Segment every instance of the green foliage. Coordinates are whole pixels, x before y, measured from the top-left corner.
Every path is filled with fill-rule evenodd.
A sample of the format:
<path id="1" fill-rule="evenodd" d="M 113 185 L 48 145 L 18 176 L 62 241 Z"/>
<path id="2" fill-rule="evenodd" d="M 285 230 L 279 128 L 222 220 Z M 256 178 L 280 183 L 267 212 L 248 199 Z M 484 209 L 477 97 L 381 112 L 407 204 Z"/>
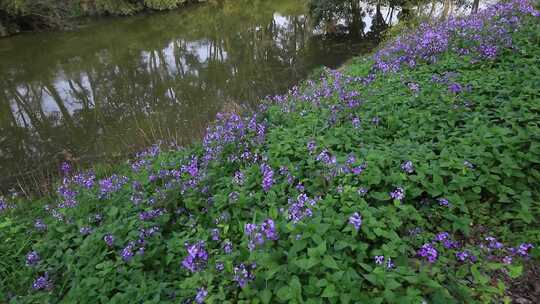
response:
<path id="1" fill-rule="evenodd" d="M 479 246 L 489 234 L 510 245 L 540 239 L 540 147 L 539 140 L 540 24 L 531 20 L 514 38 L 515 50 L 506 49 L 497 60 L 471 63 L 468 58 L 449 54 L 433 64 L 379 77 L 367 87 L 356 81 L 345 82 L 334 72 L 326 73 L 319 84 L 306 84 L 298 93 L 288 96 L 283 104 L 270 103 L 257 119 L 267 125 L 266 141 L 255 144 L 256 132 L 247 132 L 246 142 L 225 144 L 220 159 L 209 163 L 200 188 L 164 187 L 171 180 L 148 178 L 162 170 L 178 170 L 190 163 L 192 155 L 203 157 L 203 146 L 162 153 L 146 160 L 150 167 L 135 172 L 122 165 L 116 172 L 142 184 L 137 192 L 127 185 L 108 196 L 102 196 L 96 187 L 89 190 L 79 189 L 78 206 L 61 210 L 66 221 L 57 221 L 40 209 L 32 214 L 25 214 L 25 210 L 38 210 L 30 206 L 5 212 L 0 218 L 0 239 L 8 240 L 0 245 L 0 263 L 7 261 L 7 270 L 2 272 L 0 295 L 14 303 L 158 303 L 192 301 L 199 287 L 208 290 L 207 303 L 456 303 L 488 303 L 504 300 L 505 280 L 518 277 L 523 270 L 520 261 L 507 265 L 485 256 Z M 456 250 L 440 247 L 436 263 L 428 263 L 416 255 L 417 249 L 444 230 L 480 258 L 474 264 L 456 261 Z M 280 238 L 250 251 L 244 229 L 245 223 L 260 223 L 267 218 L 273 218 Z M 288 200 L 298 197 L 297 181 L 302 183 L 309 197 L 321 197 L 312 209 L 312 215 L 294 224 L 287 216 Z M 320 98 L 318 103 L 300 100 L 325 84 L 340 85 L 348 92 L 358 92 L 361 106 L 334 110 L 344 103 L 337 94 Z M 180 265 L 187 253 L 184 244 L 204 240 L 210 257 L 204 270 L 191 274 Z M 333 174 L 329 167 L 315 158 L 324 148 L 335 157 L 338 164 L 344 164 L 351 153 L 368 166 L 361 174 Z M 247 145 L 251 152 L 266 156 L 268 165 L 274 168 L 274 184 L 267 192 L 260 187 L 263 180 L 258 163 L 232 161 L 229 157 L 239 154 Z M 137 240 L 140 228 L 148 228 L 159 225 L 160 231 L 146 240 L 146 251 L 129 262 L 122 261 L 119 253 L 129 241 Z M 234 281 L 234 266 L 256 263 L 253 282 L 240 289 Z M 358 59 L 344 70 L 349 77 L 366 77 L 371 65 L 368 59 Z M 52 291 L 33 291 L 29 289 L 36 276 L 47 272 L 56 286 Z M 433 75 L 448 75 L 454 73 L 449 79 L 467 89 L 453 94 L 446 83 L 433 81 Z M 145 223 L 139 219 L 139 211 L 164 208 L 165 214 Z M 24 267 L 25 254 L 30 250 L 38 252 L 43 260 L 35 267 Z M 35 215 L 44 218 L 49 227 L 46 233 L 40 235 L 31 228 Z M 392 201 L 388 193 L 398 186 L 405 188 L 405 199 Z M 363 223 L 358 231 L 347 221 L 355 211 L 362 215 Z M 389 269 L 374 262 L 375 255 L 393 259 L 395 267 Z M 155 198 L 153 205 L 135 205 L 131 201 L 135 194 L 141 194 L 144 201 Z M 408 159 L 415 165 L 414 173 L 406 174 L 399 167 Z M 230 240 L 235 248 L 230 255 L 222 251 L 223 240 Z M 108 247 L 102 239 L 109 232 L 116 237 L 113 247 Z M 212 241 L 210 231 L 213 227 L 221 231 L 221 241 Z M 239 169 L 245 176 L 245 183 L 235 183 L 233 176 Z M 287 167 L 295 182 L 278 173 L 281 166 Z M 312 138 L 317 144 L 317 153 L 309 153 L 307 145 Z M 92 224 L 93 232 L 83 237 L 79 229 Z M 103 218 L 97 225 L 89 219 L 98 212 Z M 445 197 L 451 206 L 440 206 L 435 199 Z M 360 117 L 361 127 L 356 128 L 351 121 L 352 116 Z M 177 180 L 188 182 L 190 175 L 182 171 Z M 365 195 L 357 193 L 360 186 L 369 190 Z M 224 265 L 224 271 L 214 269 L 218 262 Z M 409 233 L 419 227 L 422 233 Z M 418 86 L 418 90 L 411 89 L 411 82 Z"/>
<path id="2" fill-rule="evenodd" d="M 123 15 L 132 15 L 145 9 L 160 10 L 174 9 L 188 2 L 190 0 L 76 0 L 72 1 L 56 0 L 4 0 L 0 2 L 0 17 L 5 14 L 7 17 L 27 26 L 32 25 L 39 29 L 46 27 L 60 27 L 65 26 L 70 18 L 98 14 Z M 204 2 L 204 0 L 193 0 L 190 2 Z"/>

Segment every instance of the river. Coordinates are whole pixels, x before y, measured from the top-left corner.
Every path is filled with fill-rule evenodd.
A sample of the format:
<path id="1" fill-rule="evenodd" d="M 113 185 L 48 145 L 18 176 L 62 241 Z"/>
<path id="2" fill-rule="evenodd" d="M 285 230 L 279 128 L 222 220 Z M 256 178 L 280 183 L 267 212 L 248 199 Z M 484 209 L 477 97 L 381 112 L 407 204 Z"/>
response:
<path id="1" fill-rule="evenodd" d="M 305 2 L 289 0 L 265 1 L 230 0 L 213 2 L 177 10 L 119 18 L 103 18 L 90 20 L 76 31 L 33 33 L 0 39 L 0 173 L 1 191 L 10 188 L 47 188 L 47 181 L 57 173 L 60 162 L 67 159 L 82 167 L 98 162 L 123 160 L 131 153 L 160 140 L 173 141 L 185 145 L 200 137 L 219 111 L 255 106 L 265 96 L 283 92 L 321 66 L 336 67 L 352 57 L 370 51 L 375 45 L 368 37 L 376 10 L 362 11 L 360 32 L 329 37 L 312 22 Z"/>

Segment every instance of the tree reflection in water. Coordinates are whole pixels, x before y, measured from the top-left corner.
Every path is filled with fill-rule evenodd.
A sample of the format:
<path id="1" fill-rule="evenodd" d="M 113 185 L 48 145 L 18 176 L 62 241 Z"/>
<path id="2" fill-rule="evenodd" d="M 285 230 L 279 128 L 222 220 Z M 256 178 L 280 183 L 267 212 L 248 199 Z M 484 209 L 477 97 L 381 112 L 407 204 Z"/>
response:
<path id="1" fill-rule="evenodd" d="M 181 11 L 95 21 L 74 32 L 57 32 L 23 35 L 0 40 L 0 169 L 4 173 L 0 178 L 3 192 L 20 182 L 34 189 L 48 186 L 42 182 L 56 173 L 60 161 L 67 158 L 79 165 L 120 158 L 159 140 L 174 141 L 182 145 L 200 137 L 217 112 L 234 103 L 242 107 L 254 107 L 259 99 L 267 95 L 282 92 L 321 65 L 335 67 L 351 57 L 370 50 L 389 20 L 382 17 L 390 11 L 387 7 L 360 4 L 350 20 L 342 16 L 335 23 L 347 36 L 323 30 L 308 13 L 307 5 L 297 1 L 242 1 L 217 2 Z"/>

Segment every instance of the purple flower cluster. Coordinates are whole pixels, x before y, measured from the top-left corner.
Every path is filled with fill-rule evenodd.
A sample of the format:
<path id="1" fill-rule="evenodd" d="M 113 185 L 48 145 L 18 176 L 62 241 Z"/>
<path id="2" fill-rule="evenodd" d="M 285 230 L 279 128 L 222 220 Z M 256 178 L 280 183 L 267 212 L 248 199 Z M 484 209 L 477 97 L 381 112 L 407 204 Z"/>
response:
<path id="1" fill-rule="evenodd" d="M 26 265 L 29 266 L 34 266 L 38 264 L 41 259 L 40 258 L 39 254 L 35 251 L 32 251 L 28 253 L 26 257 Z"/>
<path id="2" fill-rule="evenodd" d="M 208 291 L 204 288 L 199 288 L 195 297 L 195 302 L 199 304 L 204 303 L 205 299 L 208 295 Z"/>
<path id="3" fill-rule="evenodd" d="M 8 204 L 2 196 L 0 196 L 0 213 L 1 213 L 5 211 L 9 208 L 9 205 Z"/>
<path id="4" fill-rule="evenodd" d="M 247 284 L 255 278 L 253 271 L 256 267 L 257 266 L 253 264 L 249 266 L 247 266 L 242 263 L 239 265 L 234 267 L 234 271 L 233 280 L 237 282 L 240 288 L 244 288 Z"/>
<path id="5" fill-rule="evenodd" d="M 425 243 L 417 252 L 417 256 L 427 259 L 428 263 L 432 263 L 436 261 L 438 257 L 438 253 L 437 249 L 433 247 L 434 246 L 430 243 Z"/>
<path id="6" fill-rule="evenodd" d="M 489 236 L 484 239 L 489 243 L 487 245 L 489 250 L 495 250 L 502 249 L 504 246 L 504 244 L 498 241 L 495 237 Z"/>
<path id="7" fill-rule="evenodd" d="M 439 205 L 445 207 L 449 207 L 450 205 L 449 200 L 445 198 L 440 198 L 436 201 L 438 201 Z"/>
<path id="8" fill-rule="evenodd" d="M 350 216 L 348 222 L 358 231 L 360 228 L 362 223 L 362 219 L 361 215 L 357 212 L 354 213 L 354 214 Z"/>
<path id="9" fill-rule="evenodd" d="M 214 241 L 219 241 L 220 239 L 220 233 L 219 229 L 215 228 L 211 230 L 211 239 Z"/>
<path id="10" fill-rule="evenodd" d="M 47 230 L 47 226 L 44 222 L 43 220 L 38 218 L 38 219 L 35 220 L 34 224 L 34 228 L 39 232 L 43 232 Z"/>
<path id="11" fill-rule="evenodd" d="M 408 160 L 410 161 L 405 161 L 401 166 L 401 170 L 408 174 L 410 174 L 414 173 L 415 169 L 414 165 L 413 165 L 412 161 Z"/>
<path id="12" fill-rule="evenodd" d="M 334 165 L 335 165 L 337 161 L 335 156 L 331 155 L 327 149 L 324 149 L 324 150 L 320 152 L 318 156 L 317 155 L 316 160 L 321 162 L 329 166 Z"/>
<path id="13" fill-rule="evenodd" d="M 368 189 L 364 187 L 359 187 L 357 191 L 358 195 L 363 196 L 365 196 L 367 194 L 368 190 Z"/>
<path id="14" fill-rule="evenodd" d="M 263 176 L 262 187 L 265 192 L 269 191 L 273 184 L 273 177 L 274 173 L 271 167 L 265 163 L 262 163 L 260 167 L 261 172 Z"/>
<path id="15" fill-rule="evenodd" d="M 121 250 L 120 255 L 124 262 L 130 262 L 136 254 L 141 255 L 143 255 L 145 251 L 144 243 L 131 241 Z"/>
<path id="16" fill-rule="evenodd" d="M 297 223 L 306 217 L 311 217 L 313 213 L 311 208 L 315 206 L 317 202 L 317 199 L 310 199 L 305 193 L 301 193 L 296 200 L 290 198 L 288 202 L 289 204 L 288 213 L 287 215 L 289 220 L 292 220 L 293 223 Z"/>
<path id="17" fill-rule="evenodd" d="M 272 219 L 269 218 L 265 220 L 259 225 L 250 223 L 247 223 L 245 226 L 244 231 L 249 240 L 248 245 L 249 250 L 252 251 L 258 246 L 262 246 L 266 241 L 275 241 L 279 239 L 279 236 L 276 230 L 275 224 Z"/>
<path id="18" fill-rule="evenodd" d="M 465 250 L 461 251 L 457 251 L 455 255 L 457 260 L 461 262 L 465 262 L 469 261 L 473 263 L 477 260 L 476 256 L 472 254 L 469 250 Z"/>
<path id="19" fill-rule="evenodd" d="M 104 198 L 105 197 L 110 194 L 116 192 L 122 188 L 129 180 L 129 178 L 125 176 L 119 176 L 115 174 L 115 175 L 110 176 L 109 178 L 103 179 L 99 181 L 100 191 L 100 197 Z"/>
<path id="20" fill-rule="evenodd" d="M 37 278 L 36 278 L 32 285 L 32 287 L 33 289 L 38 291 L 41 290 L 50 290 L 53 288 L 53 284 L 49 277 L 47 273 L 44 273 L 46 274 Z"/>
<path id="21" fill-rule="evenodd" d="M 397 187 L 394 191 L 390 192 L 390 195 L 393 200 L 397 200 L 401 201 L 404 199 L 405 195 L 405 190 L 401 187 Z"/>
<path id="22" fill-rule="evenodd" d="M 232 253 L 233 249 L 233 246 L 231 242 L 229 241 L 225 241 L 223 245 L 223 252 L 224 250 L 225 254 L 229 254 Z"/>
<path id="23" fill-rule="evenodd" d="M 148 221 L 153 219 L 164 214 L 165 212 L 165 210 L 161 208 L 156 208 L 158 209 L 154 209 L 147 211 L 143 211 L 139 213 L 139 219 L 142 221 Z"/>
<path id="24" fill-rule="evenodd" d="M 86 172 L 82 172 L 74 175 L 72 178 L 73 183 L 74 183 L 84 188 L 89 189 L 93 188 L 93 187 L 95 183 L 96 176 L 95 175 L 92 171 L 88 171 Z"/>
<path id="25" fill-rule="evenodd" d="M 491 59 L 495 58 L 500 48 L 511 47 L 512 43 L 511 33 L 520 26 L 522 18 L 526 15 L 540 15 L 528 0 L 512 0 L 507 2 L 501 2 L 469 18 L 450 18 L 446 21 L 433 24 L 423 23 L 413 33 L 402 35 L 377 52 L 374 56 L 375 63 L 373 69 L 384 73 L 396 72 L 405 66 L 413 68 L 420 62 L 435 62 L 444 52 L 453 51 L 462 55 L 470 55 L 479 58 Z M 465 45 L 463 41 L 469 42 Z"/>
<path id="26" fill-rule="evenodd" d="M 70 180 L 66 178 L 64 178 L 62 184 L 57 188 L 57 192 L 60 198 L 61 198 L 61 202 L 58 205 L 59 208 L 74 208 L 78 203 L 75 198 L 76 197 L 78 193 L 76 190 L 72 189 L 72 186 Z"/>
<path id="27" fill-rule="evenodd" d="M 71 166 L 68 162 L 62 162 L 60 169 L 63 175 L 66 176 L 70 174 L 71 172 L 72 167 Z"/>
<path id="28" fill-rule="evenodd" d="M 361 124 L 361 121 L 359 117 L 358 116 L 354 116 L 352 119 L 352 124 L 355 129 L 356 129 L 360 128 Z"/>
<path id="29" fill-rule="evenodd" d="M 378 255 L 374 257 L 375 264 L 380 265 L 381 265 L 385 264 L 385 257 L 382 255 Z M 386 257 L 386 269 L 389 270 L 394 268 L 395 266 L 392 259 L 389 256 L 387 259 Z"/>
<path id="30" fill-rule="evenodd" d="M 239 185 L 243 185 L 245 182 L 245 175 L 240 171 L 236 171 L 233 178 L 233 182 Z"/>
<path id="31" fill-rule="evenodd" d="M 108 247 L 113 247 L 115 238 L 114 237 L 112 234 L 106 234 L 103 238 L 104 241 Z"/>
<path id="32" fill-rule="evenodd" d="M 81 235 L 85 236 L 91 234 L 93 230 L 91 229 L 93 228 L 89 227 L 85 226 L 86 227 L 81 227 L 79 231 Z"/>
<path id="33" fill-rule="evenodd" d="M 208 254 L 206 250 L 204 241 L 199 241 L 193 244 L 186 244 L 186 249 L 188 254 L 182 262 L 182 266 L 191 272 L 197 272 L 205 268 L 208 260 Z"/>
<path id="34" fill-rule="evenodd" d="M 437 234 L 434 240 L 434 242 L 441 242 L 445 248 L 449 249 L 456 248 L 460 247 L 458 243 L 452 240 L 449 233 L 447 232 L 439 232 L 441 233 Z"/>
<path id="35" fill-rule="evenodd" d="M 314 152 L 316 149 L 316 142 L 313 140 L 309 140 L 307 144 L 307 148 L 310 154 L 314 153 Z"/>

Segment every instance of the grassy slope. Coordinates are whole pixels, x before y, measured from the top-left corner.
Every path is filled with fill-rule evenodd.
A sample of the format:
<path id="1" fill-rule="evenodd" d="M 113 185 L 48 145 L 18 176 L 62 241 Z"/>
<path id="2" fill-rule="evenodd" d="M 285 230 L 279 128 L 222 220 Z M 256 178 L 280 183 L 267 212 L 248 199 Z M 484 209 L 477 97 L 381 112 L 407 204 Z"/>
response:
<path id="1" fill-rule="evenodd" d="M 189 163 L 189 154 L 202 155 L 201 145 L 182 151 L 165 152 L 151 159 L 151 167 L 136 173 L 121 167 L 118 172 L 141 182 L 144 200 L 156 196 L 155 206 L 133 205 L 130 200 L 134 190 L 127 185 L 105 199 L 97 199 L 99 189 L 79 191 L 79 207 L 61 211 L 74 221 L 60 222 L 34 207 L 44 202 L 34 202 L 0 215 L 0 298 L 15 296 L 13 303 L 49 302 L 124 303 L 131 301 L 149 303 L 189 301 L 201 286 L 209 291 L 207 301 L 217 303 L 246 301 L 277 302 L 307 302 L 418 303 L 422 298 L 431 303 L 487 302 L 504 297 L 504 281 L 520 273 L 521 261 L 517 257 L 511 266 L 503 265 L 497 252 L 490 254 L 480 247 L 486 236 L 494 236 L 508 246 L 540 240 L 540 144 L 539 139 L 540 105 L 540 24 L 533 19 L 514 37 L 517 50 L 505 50 L 496 60 L 471 63 L 455 55 L 447 55 L 436 63 L 378 78 L 368 87 L 346 77 L 366 76 L 371 63 L 361 58 L 347 67 L 337 86 L 359 92 L 364 103 L 349 110 L 337 96 L 322 98 L 319 106 L 309 102 L 294 102 L 271 106 L 259 119 L 267 124 L 266 140 L 261 145 L 249 131 L 246 141 L 251 151 L 267 157 L 267 162 L 274 170 L 274 185 L 267 193 L 261 189 L 260 159 L 253 163 L 224 161 L 210 164 L 198 188 L 181 192 L 176 187 L 163 191 L 169 177 L 150 182 L 149 175 L 161 169 L 173 169 Z M 478 257 L 477 263 L 459 263 L 454 256 L 459 249 L 446 249 L 438 243 L 438 261 L 430 264 L 416 256 L 416 250 L 441 231 L 448 231 L 452 238 Z M 269 241 L 259 250 L 249 253 L 243 229 L 245 223 L 260 223 L 267 217 L 275 219 L 280 241 Z M 286 218 L 287 198 L 296 198 L 299 192 L 293 185 L 302 182 L 309 197 L 322 196 L 313 209 L 313 215 L 294 225 Z M 179 266 L 186 255 L 184 244 L 204 240 L 210 256 L 206 270 L 192 274 Z M 333 173 L 334 168 L 317 161 L 316 157 L 324 148 L 337 157 L 337 164 L 344 164 L 351 152 L 357 157 L 356 166 L 366 162 L 367 168 L 359 175 Z M 160 226 L 160 232 L 146 239 L 146 252 L 127 263 L 122 260 L 119 253 L 129 241 L 138 239 L 138 228 Z M 234 266 L 256 262 L 255 279 L 247 288 L 239 289 L 234 281 Z M 47 270 L 56 287 L 50 292 L 28 290 L 34 279 Z M 138 220 L 139 211 L 165 207 L 166 214 L 146 222 Z M 43 261 L 35 268 L 24 266 L 25 254 L 32 249 L 38 251 Z M 397 267 L 389 270 L 372 262 L 375 255 L 391 257 Z M 44 235 L 31 227 L 36 215 L 44 218 L 49 228 Z M 362 228 L 357 232 L 346 221 L 356 211 L 363 217 Z M 388 193 L 398 186 L 404 187 L 406 196 L 403 202 L 392 201 Z M 458 73 L 447 83 L 435 83 L 431 77 L 447 72 Z M 416 166 L 413 174 L 404 174 L 399 167 L 407 159 Z M 245 185 L 235 184 L 231 179 L 238 169 L 246 175 Z M 287 166 L 294 178 L 293 184 L 277 172 L 280 166 Z M 107 232 L 116 236 L 114 248 L 107 247 L 102 239 Z M 238 154 L 241 143 L 225 146 L 224 155 Z M 455 94 L 448 90 L 452 82 L 471 89 Z M 222 248 L 225 238 L 233 243 L 233 254 L 224 254 Z M 220 229 L 221 241 L 211 241 L 210 228 Z M 306 147 L 311 138 L 317 143 L 316 153 L 310 154 Z M 88 220 L 96 212 L 105 217 L 99 225 Z M 81 236 L 79 228 L 90 225 L 94 231 L 88 236 Z M 306 84 L 301 92 L 308 94 L 320 87 Z M 361 128 L 355 128 L 350 119 L 356 115 L 361 119 Z M 451 207 L 437 205 L 437 198 L 448 198 Z M 332 73 L 323 77 L 332 87 L 336 76 Z M 420 226 L 422 233 L 411 236 L 408 231 Z M 357 194 L 358 187 L 370 189 L 363 197 Z M 225 270 L 215 271 L 216 262 L 224 262 Z M 418 92 L 411 90 L 410 82 L 418 85 Z M 464 165 L 464 160 L 474 164 L 474 170 Z M 238 200 L 229 198 L 232 192 L 238 192 Z M 379 124 L 371 123 L 374 117 L 380 118 Z M 539 251 L 535 249 L 533 259 L 537 261 Z M 181 181 L 190 180 L 184 172 Z"/>

